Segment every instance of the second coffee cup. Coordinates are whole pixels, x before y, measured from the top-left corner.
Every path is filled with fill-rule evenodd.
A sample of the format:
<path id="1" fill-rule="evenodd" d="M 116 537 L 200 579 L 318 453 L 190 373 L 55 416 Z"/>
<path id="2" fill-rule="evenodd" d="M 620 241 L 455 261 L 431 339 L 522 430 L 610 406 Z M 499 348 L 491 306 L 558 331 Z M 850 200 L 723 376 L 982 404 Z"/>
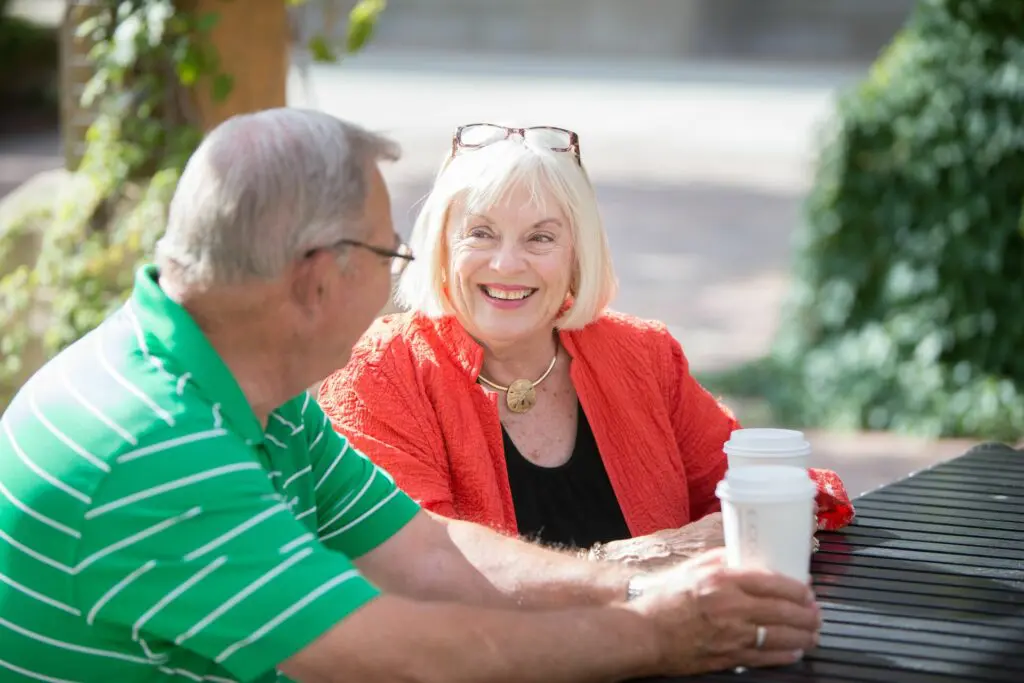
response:
<path id="1" fill-rule="evenodd" d="M 802 432 L 795 430 L 772 428 L 747 428 L 734 430 L 723 446 L 730 468 L 760 465 L 787 465 L 806 468 L 810 466 L 811 447 Z"/>

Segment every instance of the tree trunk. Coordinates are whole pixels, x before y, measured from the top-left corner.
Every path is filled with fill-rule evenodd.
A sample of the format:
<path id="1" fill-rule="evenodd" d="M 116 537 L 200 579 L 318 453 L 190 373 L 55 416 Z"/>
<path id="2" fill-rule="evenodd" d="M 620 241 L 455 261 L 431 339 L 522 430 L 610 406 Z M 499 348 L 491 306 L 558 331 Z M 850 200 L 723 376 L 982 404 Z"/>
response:
<path id="1" fill-rule="evenodd" d="M 289 30 L 285 0 L 179 0 L 179 7 L 200 14 L 211 12 L 220 14 L 220 20 L 211 32 L 210 39 L 217 51 L 220 62 L 220 72 L 231 76 L 235 82 L 230 94 L 224 101 L 214 102 L 210 82 L 203 82 L 195 90 L 195 99 L 202 129 L 207 132 L 231 116 L 271 108 L 285 106 L 289 55 Z"/>
<path id="2" fill-rule="evenodd" d="M 85 149 L 85 136 L 95 117 L 96 111 L 81 106 L 80 99 L 85 86 L 94 73 L 88 54 L 94 43 L 87 38 L 77 38 L 75 33 L 82 22 L 105 10 L 90 0 L 68 0 L 63 21 L 60 30 L 60 115 L 65 168 L 72 171 L 78 167 Z"/>

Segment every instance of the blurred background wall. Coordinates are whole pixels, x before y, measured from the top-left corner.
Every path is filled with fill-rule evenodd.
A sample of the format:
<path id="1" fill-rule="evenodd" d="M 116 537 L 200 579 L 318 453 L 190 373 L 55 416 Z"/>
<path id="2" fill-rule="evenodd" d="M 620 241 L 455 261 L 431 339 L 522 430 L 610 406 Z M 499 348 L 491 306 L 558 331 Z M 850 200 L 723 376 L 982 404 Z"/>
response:
<path id="1" fill-rule="evenodd" d="M 386 20 L 382 22 L 373 49 L 432 49 L 483 52 L 529 52 L 576 58 L 630 58 L 797 61 L 802 62 L 870 62 L 903 22 L 914 0 L 448 0 L 389 0 Z"/>

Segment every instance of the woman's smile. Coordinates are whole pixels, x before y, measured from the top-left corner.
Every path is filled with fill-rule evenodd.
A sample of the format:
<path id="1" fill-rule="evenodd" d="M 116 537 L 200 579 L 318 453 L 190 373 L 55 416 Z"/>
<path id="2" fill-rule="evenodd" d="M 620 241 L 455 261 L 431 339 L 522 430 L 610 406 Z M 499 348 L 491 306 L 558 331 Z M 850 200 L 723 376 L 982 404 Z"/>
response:
<path id="1" fill-rule="evenodd" d="M 513 309 L 523 307 L 532 295 L 537 292 L 539 288 L 492 284 L 486 284 L 478 286 L 485 300 L 492 305 L 500 309 Z"/>

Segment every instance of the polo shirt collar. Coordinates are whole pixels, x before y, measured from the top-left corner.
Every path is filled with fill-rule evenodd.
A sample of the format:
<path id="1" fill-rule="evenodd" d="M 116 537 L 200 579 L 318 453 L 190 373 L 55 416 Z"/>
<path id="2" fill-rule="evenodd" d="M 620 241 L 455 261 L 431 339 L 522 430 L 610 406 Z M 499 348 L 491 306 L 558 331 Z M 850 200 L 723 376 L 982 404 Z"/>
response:
<path id="1" fill-rule="evenodd" d="M 220 406 L 220 413 L 225 422 L 248 442 L 255 444 L 264 441 L 264 431 L 237 381 L 216 350 L 185 308 L 167 296 L 158 283 L 158 270 L 154 264 L 143 265 L 137 272 L 130 301 L 133 311 L 138 319 L 151 354 L 168 358 L 189 374 L 189 382 L 195 385 L 208 400 Z"/>

